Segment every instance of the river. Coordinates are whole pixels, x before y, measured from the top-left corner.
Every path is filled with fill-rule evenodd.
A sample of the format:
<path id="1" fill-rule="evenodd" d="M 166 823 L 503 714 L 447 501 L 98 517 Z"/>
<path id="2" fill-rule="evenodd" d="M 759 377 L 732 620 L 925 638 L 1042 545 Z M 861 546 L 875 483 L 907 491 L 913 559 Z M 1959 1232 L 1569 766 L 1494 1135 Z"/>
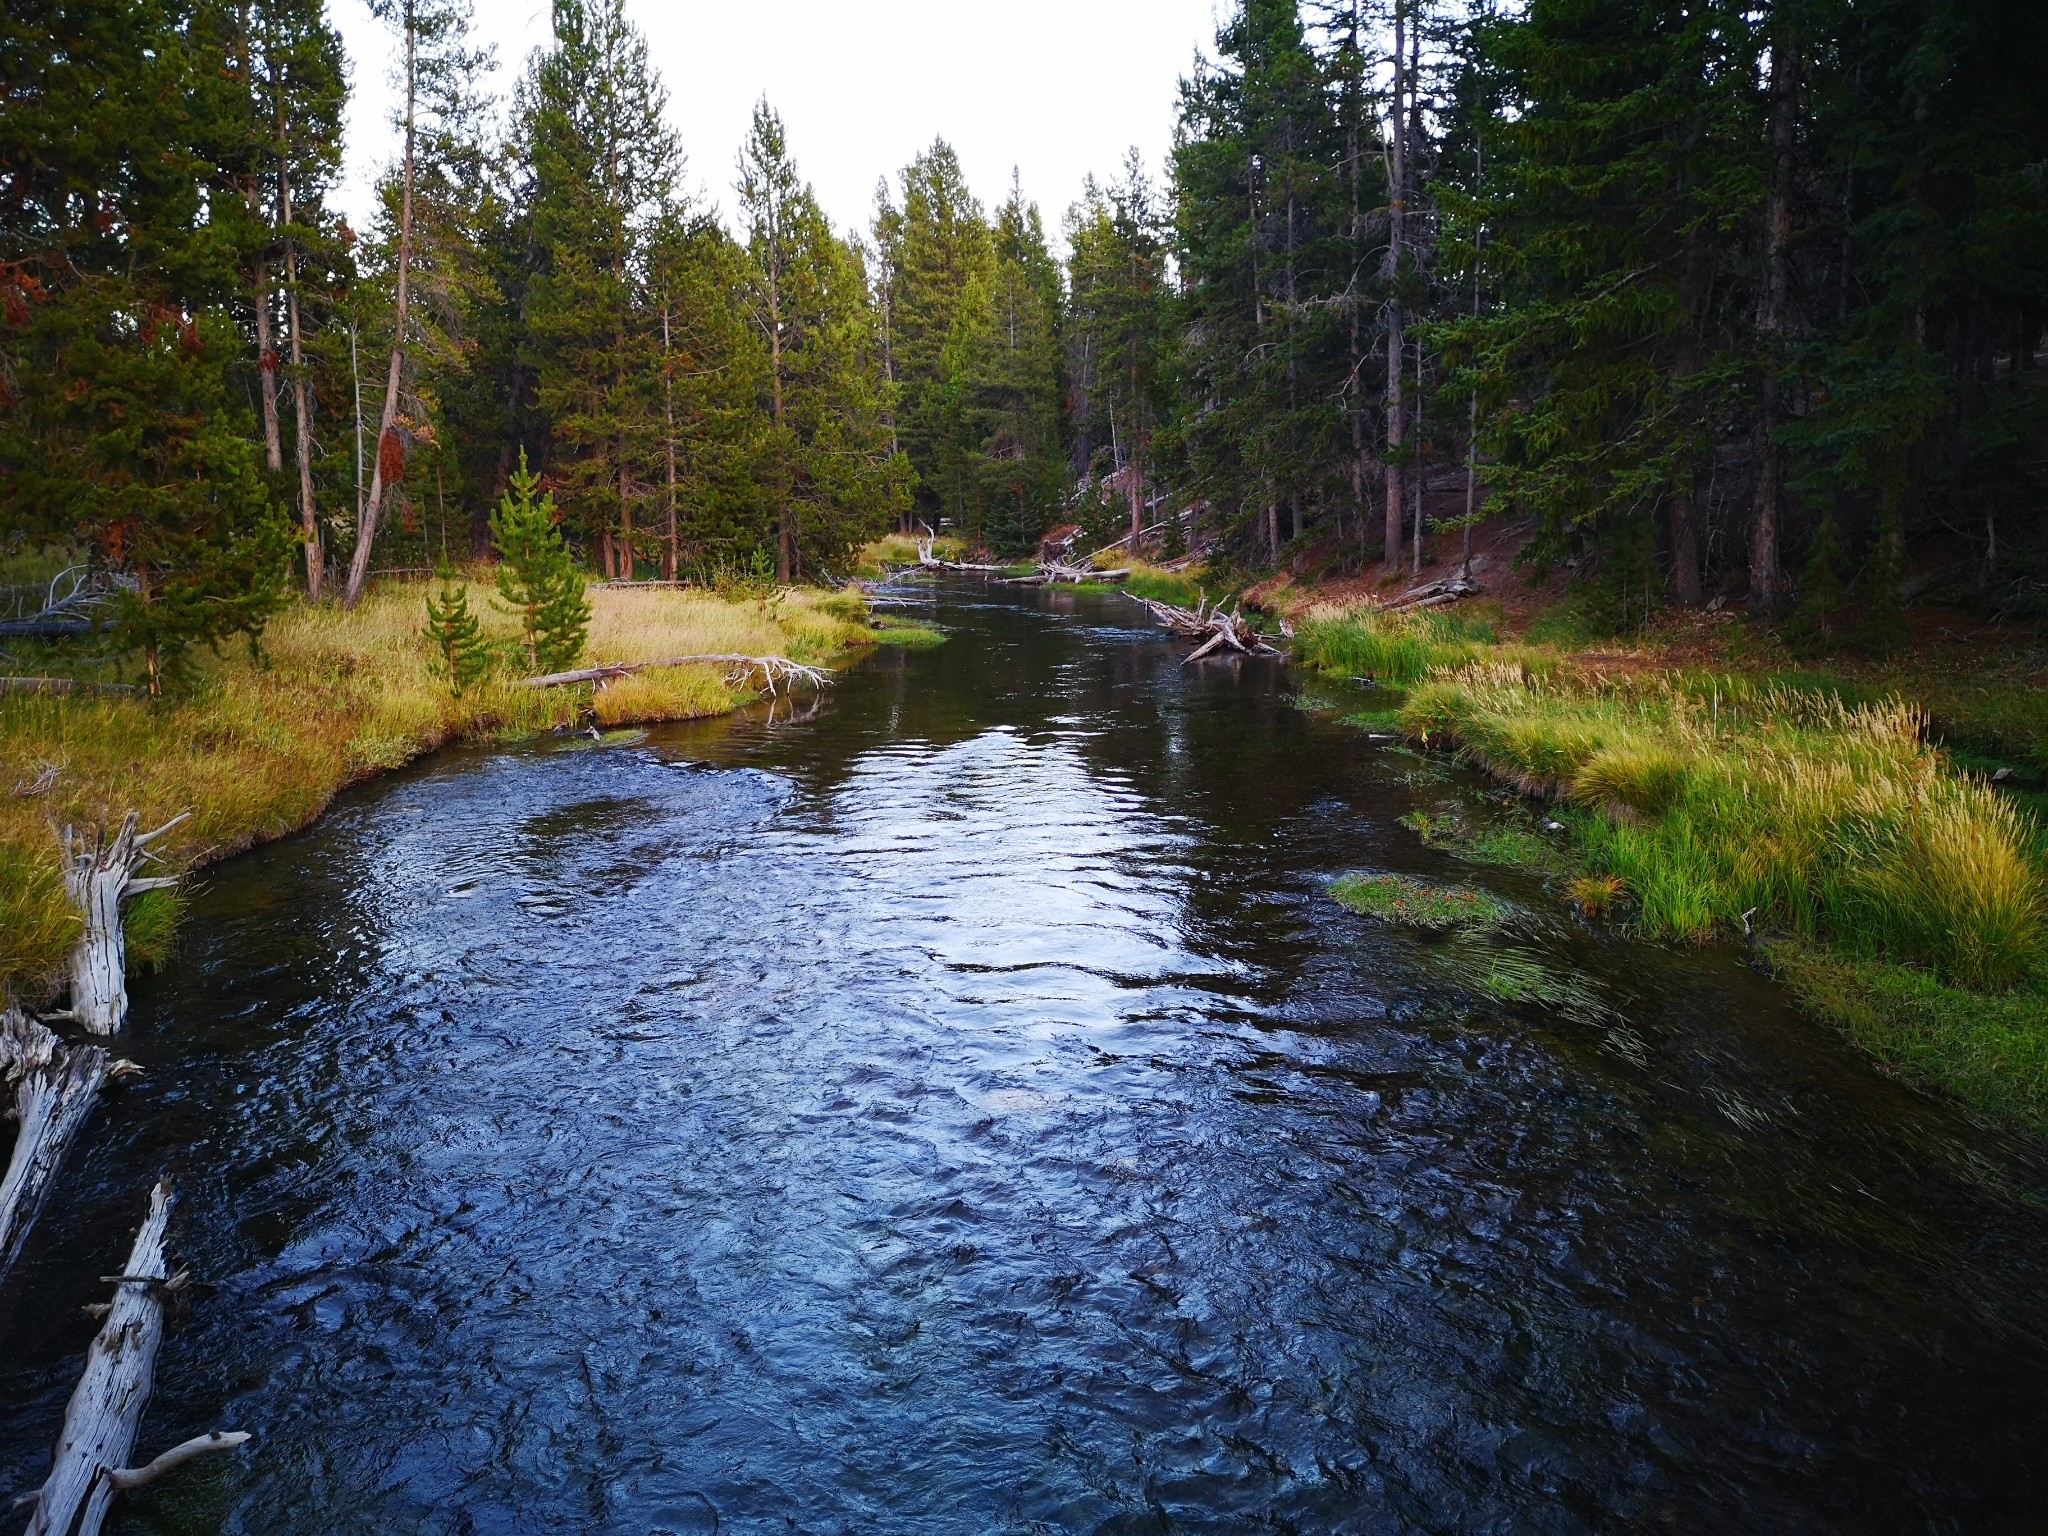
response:
<path id="1" fill-rule="evenodd" d="M 2037 1155 L 1888 1080 L 1729 952 L 1656 949 L 1577 922 L 1531 877 L 1461 865 L 1397 824 L 1408 810 L 1488 799 L 1477 778 L 1344 727 L 1277 663 L 1178 664 L 1182 652 L 1121 597 L 948 585 L 914 599 L 951 632 L 942 649 L 871 655 L 819 700 L 652 732 L 451 750 L 345 795 L 316 827 L 208 872 L 175 963 L 139 984 L 126 1050 L 148 1074 L 98 1111 L 0 1308 L 0 1497 L 37 1485 L 93 1321 L 155 1173 L 178 1181 L 173 1254 L 195 1277 L 175 1306 L 141 1454 L 219 1424 L 258 1438 L 121 1505 L 126 1531 L 343 1533 L 764 1533 L 1916 1531 L 2031 1529 L 2048 1502 L 2047 1204 Z M 1495 938 L 1444 942 L 1374 926 L 1328 898 L 1331 880 L 1364 869 L 1482 884 L 1520 914 Z"/>

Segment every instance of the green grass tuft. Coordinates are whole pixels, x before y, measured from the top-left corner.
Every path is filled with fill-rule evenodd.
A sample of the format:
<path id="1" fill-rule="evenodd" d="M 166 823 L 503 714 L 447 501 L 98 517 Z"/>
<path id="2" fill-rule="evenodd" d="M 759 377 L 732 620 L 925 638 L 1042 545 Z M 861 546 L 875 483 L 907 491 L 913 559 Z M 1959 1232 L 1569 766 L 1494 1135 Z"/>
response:
<path id="1" fill-rule="evenodd" d="M 947 638 L 945 632 L 933 622 L 908 617 L 880 616 L 873 621 L 873 639 L 875 643 L 910 650 L 923 650 L 935 648 L 944 644 Z"/>
<path id="2" fill-rule="evenodd" d="M 1332 897 L 1352 912 L 1394 923 L 1428 930 L 1485 929 L 1498 927 L 1507 917 L 1507 907 L 1483 892 L 1459 888 L 1433 886 L 1401 875 L 1348 875 L 1331 886 Z"/>
<path id="3" fill-rule="evenodd" d="M 1915 1085 L 1944 1090 L 1990 1116 L 2048 1135 L 2048 995 L 2034 987 L 1997 996 L 1949 986 L 1922 971 L 1886 962 L 1827 953 L 1810 944 L 1783 940 L 1767 948 L 1776 973 L 1806 1005 L 1833 1021 L 1888 1068 Z"/>
<path id="4" fill-rule="evenodd" d="M 1325 672 L 1351 677 L 1369 677 L 1383 684 L 1407 685 L 1419 682 L 1434 671 L 1467 665 L 1497 638 L 1492 626 L 1482 619 L 1433 610 L 1409 614 L 1311 614 L 1297 627 L 1296 652 L 1303 662 Z"/>

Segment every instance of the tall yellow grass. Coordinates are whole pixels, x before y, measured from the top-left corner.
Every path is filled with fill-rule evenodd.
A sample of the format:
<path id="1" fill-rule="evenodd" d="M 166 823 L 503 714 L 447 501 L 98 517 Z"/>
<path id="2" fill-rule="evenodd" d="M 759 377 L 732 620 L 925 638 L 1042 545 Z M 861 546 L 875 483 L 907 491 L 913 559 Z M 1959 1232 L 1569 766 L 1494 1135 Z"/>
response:
<path id="1" fill-rule="evenodd" d="M 593 709 L 603 723 L 693 717 L 725 712 L 739 703 L 720 668 L 692 667 L 638 675 L 592 698 L 587 691 L 512 689 L 500 679 L 454 697 L 422 638 L 425 586 L 396 584 L 374 589 L 356 610 L 296 604 L 272 620 L 256 658 L 237 647 L 203 663 L 189 690 L 171 699 L 0 694 L 0 996 L 45 990 L 76 930 L 62 894 L 51 822 L 107 823 L 134 809 L 152 826 L 187 808 L 194 814 L 164 850 L 173 868 L 200 864 L 307 824 L 344 785 L 467 735 L 544 730 Z M 621 663 L 694 653 L 782 654 L 801 661 L 822 662 L 869 638 L 858 602 L 800 590 L 761 600 L 731 600 L 695 591 L 594 589 L 588 661 Z M 497 612 L 486 586 L 470 583 L 470 603 L 494 633 L 509 639 L 513 620 Z"/>
<path id="2" fill-rule="evenodd" d="M 1496 775 L 1596 812 L 1579 827 L 1580 852 L 1594 868 L 1623 879 L 1640 904 L 1640 924 L 1652 934 L 1693 939 L 1721 930 L 1767 924 L 1890 959 L 1920 963 L 1961 986 L 2003 990 L 2038 973 L 2048 944 L 2048 890 L 2034 858 L 2037 831 L 2020 811 L 1982 782 L 1957 773 L 1927 738 L 1925 717 L 1902 701 L 1849 705 L 1836 699 L 1726 682 L 1703 689 L 1662 676 L 1616 681 L 1538 679 L 1515 667 L 1481 664 L 1437 675 L 1410 694 L 1401 718 L 1413 734 L 1457 744 Z"/>

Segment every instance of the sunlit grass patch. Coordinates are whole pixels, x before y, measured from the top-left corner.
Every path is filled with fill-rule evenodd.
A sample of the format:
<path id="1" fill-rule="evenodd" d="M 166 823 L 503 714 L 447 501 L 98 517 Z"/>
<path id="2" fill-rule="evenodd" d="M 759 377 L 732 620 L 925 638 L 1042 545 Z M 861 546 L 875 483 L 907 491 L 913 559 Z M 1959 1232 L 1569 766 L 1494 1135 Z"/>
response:
<path id="1" fill-rule="evenodd" d="M 1507 907 L 1485 893 L 1463 888 L 1435 886 L 1403 875 L 1349 875 L 1332 884 L 1330 895 L 1350 911 L 1392 923 L 1429 930 L 1496 928 L 1507 916 Z"/>
<path id="2" fill-rule="evenodd" d="M 1296 650 L 1300 660 L 1321 670 L 1349 677 L 1370 678 L 1382 684 L 1409 685 L 1420 681 L 1435 671 L 1470 664 L 1498 639 L 1492 625 L 1484 619 L 1435 609 L 1390 615 L 1373 610 L 1343 610 L 1312 607 L 1296 628 Z"/>
<path id="3" fill-rule="evenodd" d="M 505 668 L 457 698 L 423 638 L 425 585 L 392 582 L 372 589 L 356 610 L 294 604 L 271 621 L 256 657 L 239 645 L 202 658 L 185 690 L 168 698 L 0 694 L 0 994 L 41 992 L 55 974 L 76 932 L 48 823 L 113 824 L 133 809 L 149 828 L 188 808 L 194 815 L 161 849 L 173 868 L 200 863 L 305 825 L 344 784 L 402 764 L 459 736 L 517 737 L 581 721 L 588 712 L 602 724 L 720 714 L 739 702 L 719 665 L 638 674 L 603 689 L 515 689 Z M 691 653 L 782 654 L 800 662 L 825 662 L 870 638 L 860 598 L 802 590 L 734 598 L 696 590 L 595 588 L 587 661 L 629 663 Z M 130 944 L 138 961 L 167 950 L 178 904 L 144 900 L 131 914 Z M 513 652 L 513 619 L 499 610 L 488 584 L 468 582 L 470 603 L 503 653 Z"/>
<path id="4" fill-rule="evenodd" d="M 919 564 L 920 535 L 891 533 L 864 546 L 858 554 L 857 568 L 861 575 L 875 576 L 905 567 L 913 567 Z M 965 547 L 960 539 L 950 536 L 940 536 L 933 540 L 933 552 L 937 558 L 955 560 L 963 558 Z"/>
<path id="5" fill-rule="evenodd" d="M 1508 668 L 1477 666 L 1433 679 L 1413 693 L 1402 719 L 1412 733 L 1458 746 L 1495 775 L 1529 789 L 1554 791 L 1587 812 L 1571 818 L 1578 855 L 1590 870 L 1621 877 L 1637 898 L 1639 927 L 1648 935 L 1684 939 L 1773 926 L 1873 955 L 1925 965 L 1951 983 L 1997 990 L 2035 975 L 2048 942 L 2048 901 L 2034 856 L 2036 831 L 2014 807 L 1980 782 L 1955 774 L 1925 738 L 1924 717 L 1898 702 L 1849 706 L 1834 699 L 1737 688 L 1703 701 L 1688 687 L 1654 681 L 1623 686 L 1545 682 Z"/>

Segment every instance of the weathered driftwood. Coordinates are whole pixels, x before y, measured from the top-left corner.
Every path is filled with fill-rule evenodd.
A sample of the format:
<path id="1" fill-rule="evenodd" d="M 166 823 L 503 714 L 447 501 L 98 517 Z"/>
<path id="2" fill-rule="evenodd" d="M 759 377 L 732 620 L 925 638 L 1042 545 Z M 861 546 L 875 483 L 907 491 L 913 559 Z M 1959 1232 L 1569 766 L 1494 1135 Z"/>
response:
<path id="1" fill-rule="evenodd" d="M 771 697 L 777 694 L 779 687 L 801 682 L 819 690 L 831 682 L 828 672 L 778 656 L 756 657 L 727 653 L 689 655 L 627 664 L 608 664 L 520 680 L 514 686 L 525 688 L 546 688 L 588 683 L 602 684 L 647 670 L 698 664 L 721 665 L 728 667 L 728 681 L 736 686 L 758 674 Z"/>
<path id="2" fill-rule="evenodd" d="M 1483 590 L 1479 584 L 1461 572 L 1449 577 L 1414 588 L 1381 605 L 1381 611 L 1393 612 L 1444 605 L 1466 597 L 1480 594 Z"/>
<path id="3" fill-rule="evenodd" d="M 1034 574 L 1009 579 L 1011 584 L 1030 585 L 1080 584 L 1085 582 L 1120 583 L 1128 579 L 1130 572 L 1125 568 L 1099 568 L 1056 561 L 1043 561 Z"/>
<path id="4" fill-rule="evenodd" d="M 1204 659 L 1223 647 L 1244 655 L 1280 655 L 1242 614 L 1240 609 L 1226 613 L 1220 603 L 1212 610 L 1204 592 L 1194 610 L 1130 594 L 1125 594 L 1148 610 L 1155 619 L 1177 635 L 1199 641 L 1197 649 L 1183 660 L 1183 665 Z"/>
<path id="5" fill-rule="evenodd" d="M 952 561 L 939 558 L 934 554 L 935 539 L 927 538 L 918 541 L 918 564 L 921 569 L 938 570 L 985 575 L 1002 571 L 1004 567 L 998 564 Z"/>
<path id="6" fill-rule="evenodd" d="M 89 839 L 68 824 L 60 834 L 67 889 L 84 925 L 70 959 L 71 1000 L 66 1016 L 93 1034 L 112 1035 L 121 1028 L 128 1013 L 121 909 L 124 901 L 146 891 L 176 886 L 176 877 L 137 878 L 151 844 L 188 819 L 190 812 L 181 814 L 149 834 L 137 835 L 138 814 L 130 812 L 111 843 L 101 827 Z"/>
<path id="7" fill-rule="evenodd" d="M 217 1433 L 185 1442 L 137 1469 L 127 1465 L 153 1382 L 154 1364 L 163 1333 L 163 1293 L 177 1284 L 168 1277 L 163 1244 L 172 1202 L 169 1180 L 162 1180 L 152 1190 L 149 1209 L 122 1274 L 113 1278 L 116 1288 L 103 1325 L 89 1349 L 83 1375 L 68 1404 L 49 1476 L 36 1496 L 27 1536 L 97 1536 L 116 1491 L 144 1485 L 198 1454 L 237 1447 L 249 1437 L 242 1433 Z"/>
<path id="8" fill-rule="evenodd" d="M 47 1028 L 13 1006 L 0 1010 L 0 1082 L 11 1096 L 17 1133 L 4 1177 L 0 1177 L 0 1283 L 4 1281 L 21 1251 L 76 1134 L 89 1114 L 110 1069 L 104 1050 L 92 1044 L 68 1045 Z"/>

